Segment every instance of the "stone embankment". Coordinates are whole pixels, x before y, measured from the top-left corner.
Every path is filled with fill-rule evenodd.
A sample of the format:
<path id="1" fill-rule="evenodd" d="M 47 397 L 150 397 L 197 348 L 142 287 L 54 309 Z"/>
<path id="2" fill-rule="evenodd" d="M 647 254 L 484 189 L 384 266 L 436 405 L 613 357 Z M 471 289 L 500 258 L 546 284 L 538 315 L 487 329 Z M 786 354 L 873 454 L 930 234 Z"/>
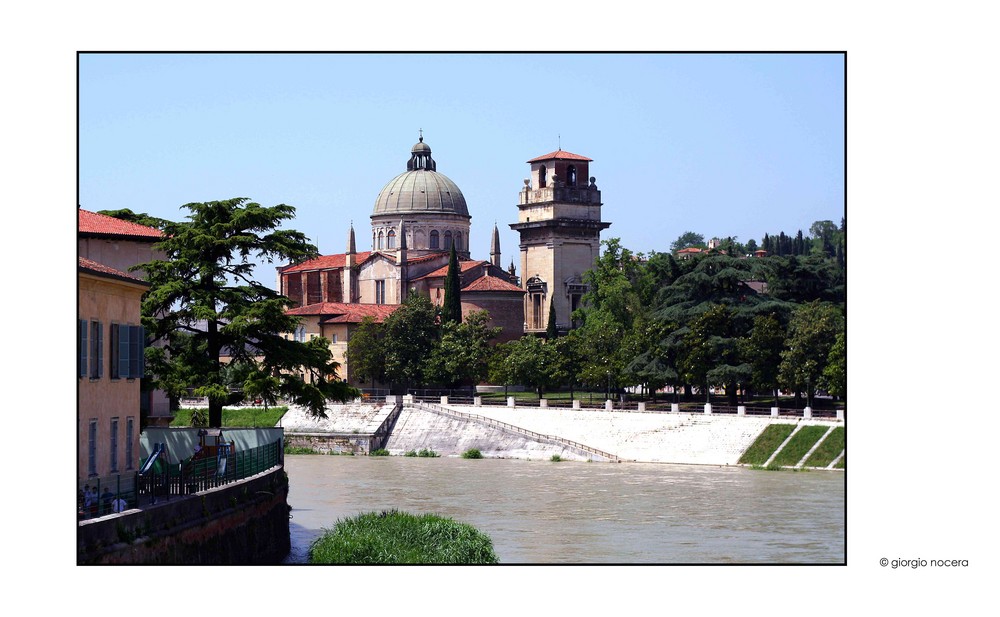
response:
<path id="1" fill-rule="evenodd" d="M 734 465 L 765 428 L 774 423 L 835 425 L 843 423 L 829 420 L 780 417 L 715 415 L 710 414 L 531 407 L 432 405 L 427 406 L 404 404 L 383 447 L 395 456 L 413 450 L 430 449 L 443 456 L 457 456 L 470 449 L 477 449 L 488 458 L 548 459 L 555 455 L 568 460 L 610 460 L 715 465 Z M 327 420 L 314 420 L 301 410 L 292 408 L 281 421 L 287 433 L 374 434 L 380 426 L 384 430 L 393 405 L 359 404 L 330 406 Z M 589 447 L 590 451 L 568 446 L 567 442 Z M 500 422 L 518 428 L 514 430 L 497 427 Z M 440 413 L 452 409 L 456 414 Z"/>

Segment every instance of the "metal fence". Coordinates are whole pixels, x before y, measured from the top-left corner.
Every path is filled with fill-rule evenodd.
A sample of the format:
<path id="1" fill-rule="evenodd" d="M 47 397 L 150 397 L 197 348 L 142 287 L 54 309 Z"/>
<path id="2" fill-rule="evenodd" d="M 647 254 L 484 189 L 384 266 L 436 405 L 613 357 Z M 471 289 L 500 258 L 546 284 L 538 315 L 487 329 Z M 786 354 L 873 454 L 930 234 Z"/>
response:
<path id="1" fill-rule="evenodd" d="M 189 494 L 234 482 L 260 473 L 283 463 L 283 441 L 279 440 L 259 447 L 199 460 L 191 460 L 175 464 L 155 461 L 145 473 L 133 472 L 102 477 L 93 477 L 78 481 L 78 517 L 82 520 L 155 504 L 159 501 Z M 145 459 L 139 469 L 147 467 Z"/>

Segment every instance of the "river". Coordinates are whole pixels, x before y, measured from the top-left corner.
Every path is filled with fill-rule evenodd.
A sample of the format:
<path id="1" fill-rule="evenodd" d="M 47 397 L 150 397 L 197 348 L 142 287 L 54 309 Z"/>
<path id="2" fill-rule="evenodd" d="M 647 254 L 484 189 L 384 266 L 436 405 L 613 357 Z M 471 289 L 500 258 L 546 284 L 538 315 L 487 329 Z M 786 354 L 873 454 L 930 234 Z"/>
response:
<path id="1" fill-rule="evenodd" d="M 501 564 L 614 564 L 845 563 L 845 477 L 843 472 L 762 471 L 738 467 L 689 466 L 646 463 L 592 463 L 486 459 L 288 455 L 285 462 L 290 484 L 292 550 L 285 563 L 306 563 L 309 545 L 338 520 L 363 512 L 396 509 L 415 514 L 434 513 L 467 523 L 490 535 Z"/>

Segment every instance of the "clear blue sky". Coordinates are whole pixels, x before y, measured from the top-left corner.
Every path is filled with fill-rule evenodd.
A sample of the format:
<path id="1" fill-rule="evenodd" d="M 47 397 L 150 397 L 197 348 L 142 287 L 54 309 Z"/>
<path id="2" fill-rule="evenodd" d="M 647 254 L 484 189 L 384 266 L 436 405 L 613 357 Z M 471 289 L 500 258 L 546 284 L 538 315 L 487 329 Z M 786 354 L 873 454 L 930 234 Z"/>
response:
<path id="1" fill-rule="evenodd" d="M 465 193 L 472 219 L 472 256 L 487 259 L 494 220 L 500 225 L 504 265 L 517 258 L 517 235 L 506 226 L 517 219 L 517 195 L 528 172 L 527 159 L 561 148 L 594 159 L 590 170 L 602 192 L 604 219 L 613 223 L 601 238 L 619 237 L 632 251 L 665 251 L 682 232 L 759 241 L 765 233 L 807 231 L 816 219 L 839 222 L 844 213 L 844 58 L 838 54 L 83 54 L 79 62 L 79 204 L 90 211 L 125 208 L 174 220 L 184 217 L 181 204 L 243 196 L 267 206 L 285 202 L 298 210 L 290 226 L 306 234 L 324 254 L 344 251 L 348 226 L 353 219 L 360 250 L 370 249 L 370 217 L 376 196 L 387 181 L 402 172 L 421 128 L 442 173 L 454 180 Z M 257 272 L 258 279 L 273 285 L 272 267 Z"/>

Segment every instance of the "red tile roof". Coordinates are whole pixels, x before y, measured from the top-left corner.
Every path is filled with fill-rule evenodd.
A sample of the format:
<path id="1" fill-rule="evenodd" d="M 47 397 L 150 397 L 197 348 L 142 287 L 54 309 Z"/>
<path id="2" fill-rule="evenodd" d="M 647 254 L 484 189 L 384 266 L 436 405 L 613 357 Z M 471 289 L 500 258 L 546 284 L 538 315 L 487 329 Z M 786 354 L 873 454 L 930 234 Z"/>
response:
<path id="1" fill-rule="evenodd" d="M 687 248 L 681 249 L 677 251 L 678 254 L 683 253 L 700 253 L 705 252 L 704 250 L 696 247 L 689 247 Z"/>
<path id="2" fill-rule="evenodd" d="M 555 159 L 587 161 L 589 162 L 593 160 L 584 156 L 571 153 L 560 149 L 551 153 L 533 158 L 526 163 L 538 162 L 542 161 Z"/>
<path id="3" fill-rule="evenodd" d="M 346 258 L 346 254 L 334 254 L 317 257 L 298 264 L 286 266 L 280 269 L 282 273 L 298 272 L 310 270 L 317 270 L 337 268 L 343 268 L 345 264 Z M 369 252 L 360 252 L 355 254 L 355 264 L 360 263 L 366 260 L 373 253 Z"/>
<path id="4" fill-rule="evenodd" d="M 127 280 L 127 281 L 140 283 L 144 285 L 149 285 L 139 277 L 116 269 L 83 257 L 78 257 L 79 262 L 77 267 L 81 271 L 88 271 L 94 274 L 102 275 Z"/>
<path id="5" fill-rule="evenodd" d="M 160 230 L 150 227 L 81 209 L 78 209 L 78 216 L 79 232 L 86 234 L 97 234 L 141 238 L 160 239 L 163 235 Z"/>
<path id="6" fill-rule="evenodd" d="M 462 293 L 469 292 L 497 292 L 495 291 L 526 293 L 522 289 L 498 277 L 492 276 L 483 276 L 473 281 L 461 289 Z"/>
<path id="7" fill-rule="evenodd" d="M 461 274 L 473 268 L 485 264 L 489 266 L 490 262 L 482 260 L 475 260 L 465 261 L 459 260 L 459 267 Z M 434 278 L 442 278 L 447 276 L 448 266 L 446 265 L 418 278 L 413 280 L 422 280 Z"/>
<path id="8" fill-rule="evenodd" d="M 287 314 L 300 316 L 311 315 L 318 315 L 324 318 L 324 323 L 360 323 L 365 316 L 372 316 L 378 324 L 398 309 L 400 305 L 348 303 L 317 303 L 288 310 Z"/>

